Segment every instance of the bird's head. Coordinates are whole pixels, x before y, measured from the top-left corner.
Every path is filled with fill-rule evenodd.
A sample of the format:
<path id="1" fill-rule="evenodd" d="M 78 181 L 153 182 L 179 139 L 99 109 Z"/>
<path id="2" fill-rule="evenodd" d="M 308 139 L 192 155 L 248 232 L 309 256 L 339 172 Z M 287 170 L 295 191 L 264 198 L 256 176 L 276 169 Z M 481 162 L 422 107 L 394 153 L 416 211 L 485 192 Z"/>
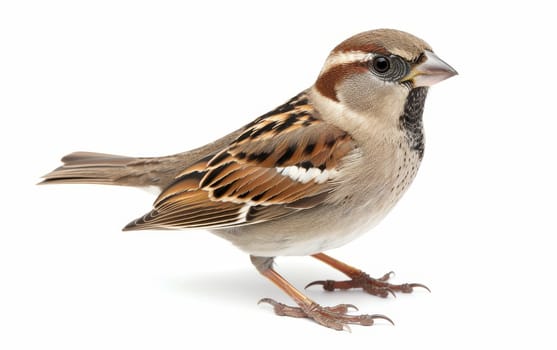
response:
<path id="1" fill-rule="evenodd" d="M 430 86 L 457 74 L 455 70 L 434 54 L 430 46 L 422 40 L 405 32 L 389 29 L 379 29 L 358 34 L 342 42 L 330 54 L 315 84 L 315 89 L 327 100 L 342 104 L 342 106 L 360 114 L 372 115 L 384 118 L 398 118 L 402 112 L 411 91 L 421 90 L 425 100 L 425 90 Z"/>

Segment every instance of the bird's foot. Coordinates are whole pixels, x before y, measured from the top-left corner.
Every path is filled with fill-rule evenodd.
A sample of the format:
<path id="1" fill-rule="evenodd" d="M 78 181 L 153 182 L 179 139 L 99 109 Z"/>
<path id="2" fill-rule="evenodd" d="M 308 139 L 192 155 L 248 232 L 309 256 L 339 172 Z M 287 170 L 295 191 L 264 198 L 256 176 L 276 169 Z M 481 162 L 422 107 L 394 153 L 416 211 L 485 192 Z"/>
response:
<path id="1" fill-rule="evenodd" d="M 267 303 L 273 306 L 275 313 L 280 316 L 286 316 L 300 318 L 310 318 L 320 325 L 337 330 L 345 330 L 350 331 L 349 324 L 355 324 L 363 326 L 369 326 L 373 325 L 376 319 L 383 319 L 394 325 L 393 321 L 384 315 L 376 314 L 369 315 L 365 314 L 361 315 L 347 315 L 350 308 L 358 310 L 354 305 L 348 304 L 344 304 L 328 307 L 323 307 L 316 303 L 312 302 L 306 306 L 296 307 L 286 305 L 269 298 L 263 298 L 258 303 Z"/>
<path id="2" fill-rule="evenodd" d="M 388 283 L 389 280 L 394 273 L 392 271 L 379 278 L 372 278 L 366 273 L 361 271 L 349 280 L 343 281 L 325 280 L 315 281 L 308 284 L 305 288 L 315 285 L 322 285 L 324 290 L 330 291 L 339 290 L 343 290 L 361 288 L 366 292 L 370 294 L 385 298 L 390 294 L 396 297 L 396 292 L 407 293 L 412 293 L 415 288 L 423 288 L 430 292 L 430 289 L 426 286 L 422 284 L 416 283 L 394 284 Z"/>

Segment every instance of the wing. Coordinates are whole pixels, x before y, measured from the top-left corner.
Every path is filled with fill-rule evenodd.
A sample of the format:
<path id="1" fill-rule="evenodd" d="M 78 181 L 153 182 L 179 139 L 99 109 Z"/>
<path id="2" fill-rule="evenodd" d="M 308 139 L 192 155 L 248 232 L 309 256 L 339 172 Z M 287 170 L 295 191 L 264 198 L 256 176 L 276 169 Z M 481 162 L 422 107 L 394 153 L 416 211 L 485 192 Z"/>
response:
<path id="1" fill-rule="evenodd" d="M 355 146 L 349 135 L 319 118 L 316 112 L 308 101 L 306 94 L 302 93 L 273 111 L 258 118 L 244 128 L 242 133 L 224 149 L 200 160 L 176 176 L 175 182 L 165 189 L 156 200 L 152 211 L 130 223 L 124 230 L 195 228 L 218 228 L 245 225 L 275 219 L 320 204 L 335 187 L 334 179 L 341 161 Z"/>

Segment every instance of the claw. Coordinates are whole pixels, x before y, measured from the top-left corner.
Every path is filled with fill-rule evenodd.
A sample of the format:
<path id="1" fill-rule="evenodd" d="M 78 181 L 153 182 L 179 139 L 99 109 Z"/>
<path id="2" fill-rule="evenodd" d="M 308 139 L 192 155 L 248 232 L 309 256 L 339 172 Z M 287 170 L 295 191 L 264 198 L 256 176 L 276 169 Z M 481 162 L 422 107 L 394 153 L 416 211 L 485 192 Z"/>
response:
<path id="1" fill-rule="evenodd" d="M 321 285 L 325 291 L 334 291 L 336 287 L 335 286 L 335 285 L 337 282 L 333 280 L 318 280 L 320 281 L 316 281 L 312 282 L 305 286 L 305 290 L 306 289 L 311 286 L 316 285 Z"/>
<path id="2" fill-rule="evenodd" d="M 351 304 L 340 304 L 336 306 L 335 305 L 334 309 L 343 310 L 344 310 L 343 313 L 346 313 L 350 310 L 348 309 L 352 309 L 355 311 L 359 311 L 359 310 L 355 305 Z"/>
<path id="3" fill-rule="evenodd" d="M 279 303 L 274 300 L 269 298 L 263 298 L 259 300 L 257 304 L 260 305 L 262 303 L 267 303 L 273 306 L 275 306 Z"/>
<path id="4" fill-rule="evenodd" d="M 395 276 L 395 272 L 394 271 L 390 271 L 380 278 L 377 279 L 380 281 L 381 281 L 385 282 L 389 280 L 390 278 Z"/>
<path id="5" fill-rule="evenodd" d="M 395 325 L 395 323 L 388 317 L 384 315 L 378 314 L 374 314 L 370 316 L 372 320 L 373 319 L 382 319 L 387 321 L 393 325 L 394 327 Z"/>
<path id="6" fill-rule="evenodd" d="M 402 284 L 394 287 L 397 287 L 396 290 L 401 292 L 404 293 L 412 293 L 414 288 L 422 288 L 426 290 L 431 293 L 431 290 L 426 286 L 422 284 L 418 283 L 409 283 L 405 284 Z"/>
<path id="7" fill-rule="evenodd" d="M 412 290 L 412 288 L 416 288 L 417 287 L 422 288 L 426 290 L 431 293 L 431 290 L 426 286 L 422 284 L 418 283 L 413 283 L 409 284 L 409 285 Z"/>
<path id="8" fill-rule="evenodd" d="M 306 289 L 310 287 L 310 286 L 319 285 L 323 285 L 321 286 L 325 287 L 326 281 L 320 280 L 316 281 L 311 282 L 304 287 L 304 289 Z"/>
<path id="9" fill-rule="evenodd" d="M 397 297 L 395 292 L 396 291 L 391 288 L 387 286 L 377 286 L 371 285 L 367 284 L 369 285 L 364 285 L 362 286 L 363 290 L 370 294 L 385 298 L 387 298 L 389 293 L 395 298 Z"/>
<path id="10" fill-rule="evenodd" d="M 390 288 L 385 288 L 387 292 L 391 293 L 391 295 L 395 298 L 397 298 L 395 291 Z"/>

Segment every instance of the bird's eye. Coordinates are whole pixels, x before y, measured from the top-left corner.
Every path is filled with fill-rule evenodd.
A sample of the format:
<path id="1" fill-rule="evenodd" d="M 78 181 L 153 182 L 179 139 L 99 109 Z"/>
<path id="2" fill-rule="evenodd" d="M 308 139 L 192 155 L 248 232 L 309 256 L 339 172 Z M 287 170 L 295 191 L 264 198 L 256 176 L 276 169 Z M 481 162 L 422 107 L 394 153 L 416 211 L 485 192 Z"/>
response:
<path id="1" fill-rule="evenodd" d="M 377 56 L 373 59 L 372 64 L 372 66 L 375 71 L 379 73 L 383 73 L 387 72 L 390 68 L 391 64 L 390 65 L 390 61 L 387 57 L 383 56 Z"/>
<path id="2" fill-rule="evenodd" d="M 369 68 L 372 73 L 381 79 L 385 81 L 399 81 L 409 73 L 410 69 L 410 64 L 400 57 L 395 55 L 387 56 L 380 55 L 376 55 L 369 63 Z"/>

